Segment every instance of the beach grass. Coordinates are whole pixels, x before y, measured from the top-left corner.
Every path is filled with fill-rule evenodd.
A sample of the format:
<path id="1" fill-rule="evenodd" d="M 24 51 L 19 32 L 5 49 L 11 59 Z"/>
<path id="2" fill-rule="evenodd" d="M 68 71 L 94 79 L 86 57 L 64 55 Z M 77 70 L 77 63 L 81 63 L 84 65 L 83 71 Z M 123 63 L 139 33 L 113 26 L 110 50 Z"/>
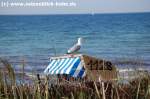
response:
<path id="1" fill-rule="evenodd" d="M 0 99 L 149 99 L 150 95 L 150 74 L 147 72 L 143 71 L 142 73 L 138 71 L 134 71 L 141 76 L 139 76 L 133 79 L 128 80 L 128 83 L 118 83 L 123 79 L 118 79 L 118 80 L 114 82 L 108 81 L 102 82 L 104 81 L 94 81 L 90 80 L 86 81 L 78 81 L 74 82 L 63 79 L 61 79 L 61 81 L 63 80 L 63 83 L 59 81 L 55 84 L 51 84 L 50 79 L 52 78 L 48 76 L 43 77 L 45 79 L 41 79 L 39 74 L 34 74 L 37 75 L 36 78 L 30 79 L 33 81 L 32 83 L 24 82 L 24 70 L 22 71 L 23 76 L 21 79 L 23 80 L 18 83 L 17 80 L 18 79 L 14 69 L 13 70 L 12 66 L 7 60 L 0 58 L 0 66 L 1 64 L 0 73 Z M 25 63 L 24 65 L 23 63 L 23 69 L 24 67 Z"/>

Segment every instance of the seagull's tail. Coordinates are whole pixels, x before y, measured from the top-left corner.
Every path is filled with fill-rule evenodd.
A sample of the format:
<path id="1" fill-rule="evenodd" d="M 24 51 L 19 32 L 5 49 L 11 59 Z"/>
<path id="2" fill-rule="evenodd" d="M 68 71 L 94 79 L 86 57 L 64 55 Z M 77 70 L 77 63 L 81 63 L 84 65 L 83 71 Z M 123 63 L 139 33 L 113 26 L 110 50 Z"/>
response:
<path id="1" fill-rule="evenodd" d="M 67 51 L 66 54 L 69 54 Z"/>
<path id="2" fill-rule="evenodd" d="M 66 53 L 67 54 L 71 54 L 68 50 Z"/>
<path id="3" fill-rule="evenodd" d="M 69 49 L 66 54 L 71 54 L 72 53 Z"/>

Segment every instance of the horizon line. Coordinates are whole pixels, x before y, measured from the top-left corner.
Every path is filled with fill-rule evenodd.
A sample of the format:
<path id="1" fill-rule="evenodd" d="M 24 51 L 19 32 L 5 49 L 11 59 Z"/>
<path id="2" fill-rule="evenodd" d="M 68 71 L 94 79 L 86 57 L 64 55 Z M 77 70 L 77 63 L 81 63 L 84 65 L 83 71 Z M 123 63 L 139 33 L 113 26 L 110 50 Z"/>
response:
<path id="1" fill-rule="evenodd" d="M 20 15 L 25 15 L 29 16 L 32 15 L 30 16 L 34 15 L 32 16 L 37 15 L 92 15 L 105 14 L 135 14 L 146 13 L 150 13 L 150 11 L 146 11 L 142 12 L 139 11 L 135 12 L 105 12 L 101 13 L 97 12 L 85 13 L 51 13 L 47 14 L 49 13 L 45 14 L 0 14 L 0 16 L 1 16 L 5 15 L 3 16 L 7 15 L 10 16 L 8 15 L 12 16 L 18 15 L 22 16 Z"/>

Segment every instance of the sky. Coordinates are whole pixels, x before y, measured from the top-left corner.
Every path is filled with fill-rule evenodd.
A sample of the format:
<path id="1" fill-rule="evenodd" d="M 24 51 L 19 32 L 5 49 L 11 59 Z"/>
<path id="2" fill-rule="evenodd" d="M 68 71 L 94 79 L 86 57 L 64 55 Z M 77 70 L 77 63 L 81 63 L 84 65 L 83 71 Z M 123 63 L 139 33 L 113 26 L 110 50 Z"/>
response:
<path id="1" fill-rule="evenodd" d="M 0 0 L 0 15 L 4 15 L 11 14 L 15 15 L 16 14 L 78 14 L 95 13 L 120 13 L 137 12 L 150 12 L 150 0 Z M 11 3 L 19 3 L 17 2 L 25 4 L 28 3 L 39 3 L 44 2 L 53 3 L 53 5 L 47 6 L 12 6 Z M 68 3 L 69 5 L 70 6 L 56 5 L 56 1 L 58 3 Z M 9 4 L 7 7 L 6 3 Z M 4 5 L 5 2 L 5 7 Z"/>

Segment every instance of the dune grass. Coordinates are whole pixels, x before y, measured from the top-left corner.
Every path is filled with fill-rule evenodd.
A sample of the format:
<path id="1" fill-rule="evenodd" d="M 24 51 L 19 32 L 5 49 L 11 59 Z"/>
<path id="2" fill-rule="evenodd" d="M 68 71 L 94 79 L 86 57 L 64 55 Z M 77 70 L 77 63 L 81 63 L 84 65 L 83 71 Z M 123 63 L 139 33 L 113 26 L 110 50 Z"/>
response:
<path id="1" fill-rule="evenodd" d="M 4 68 L 0 68 L 0 99 L 149 99 L 150 95 L 150 76 L 148 73 L 144 73 L 144 75 L 141 75 L 140 78 L 137 78 L 130 80 L 128 84 L 120 83 L 117 82 L 119 81 L 114 82 L 106 81 L 105 82 L 99 81 L 81 81 L 75 82 L 67 81 L 63 79 L 64 83 L 51 84 L 50 80 L 51 78 L 47 76 L 44 77 L 44 80 L 41 80 L 39 76 L 41 75 L 37 75 L 36 81 L 35 79 L 30 79 L 33 80 L 32 84 L 21 82 L 22 83 L 17 83 L 17 77 L 13 68 L 11 64 L 6 60 L 0 58 L 0 65 Z M 22 77 L 22 80 L 24 80 L 24 77 Z M 24 70 L 23 73 L 24 75 Z"/>

